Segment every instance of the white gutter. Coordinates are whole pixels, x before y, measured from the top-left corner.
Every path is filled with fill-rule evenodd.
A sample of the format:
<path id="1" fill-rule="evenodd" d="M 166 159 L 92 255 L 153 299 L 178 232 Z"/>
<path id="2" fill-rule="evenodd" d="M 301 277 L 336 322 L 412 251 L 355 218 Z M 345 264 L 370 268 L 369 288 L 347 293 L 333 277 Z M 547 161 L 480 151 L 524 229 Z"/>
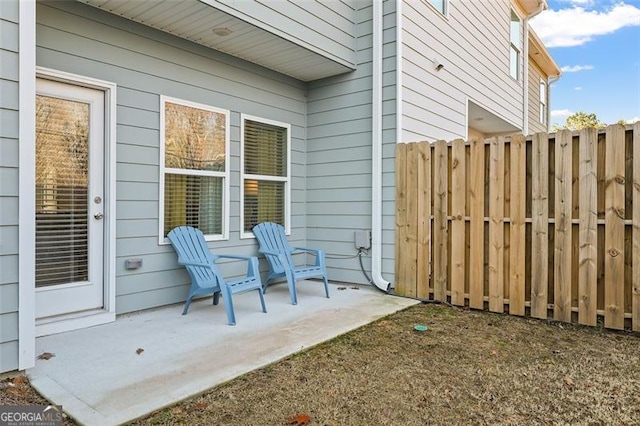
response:
<path id="1" fill-rule="evenodd" d="M 524 38 L 523 55 L 523 101 L 523 129 L 522 131 L 524 135 L 529 135 L 529 109 L 528 105 L 529 99 L 529 20 L 537 15 L 546 9 L 546 2 L 542 0 L 536 9 L 528 15 L 526 15 L 523 21 Z"/>
<path id="2" fill-rule="evenodd" d="M 374 285 L 384 291 L 389 291 L 390 283 L 383 278 L 381 273 L 382 255 L 382 137 L 382 64 L 383 54 L 382 49 L 383 16 L 382 1 L 373 1 L 373 41 L 372 60 L 373 64 L 372 77 L 372 267 L 372 278 Z"/>

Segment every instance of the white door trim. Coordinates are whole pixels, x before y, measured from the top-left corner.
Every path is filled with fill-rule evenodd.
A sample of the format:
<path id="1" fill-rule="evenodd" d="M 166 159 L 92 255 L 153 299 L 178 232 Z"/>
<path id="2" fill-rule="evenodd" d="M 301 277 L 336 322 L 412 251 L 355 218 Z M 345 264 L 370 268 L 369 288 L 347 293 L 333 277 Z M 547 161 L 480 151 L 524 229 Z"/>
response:
<path id="1" fill-rule="evenodd" d="M 19 138 L 20 145 L 19 154 L 19 217 L 18 221 L 19 233 L 18 278 L 19 297 L 18 302 L 18 370 L 24 370 L 35 366 L 35 199 L 35 132 L 36 74 L 36 44 L 35 40 L 36 30 L 36 8 L 35 1 L 22 1 L 18 3 L 19 11 Z"/>
<path id="2" fill-rule="evenodd" d="M 20 115 L 20 143 L 21 147 L 19 165 L 20 188 L 19 207 L 19 329 L 18 333 L 19 369 L 24 370 L 35 366 L 35 338 L 40 335 L 57 333 L 91 326 L 114 321 L 116 309 L 115 269 L 116 193 L 116 84 L 114 83 L 42 67 L 35 66 L 35 2 L 21 2 L 20 7 Z M 104 263 L 104 309 L 67 316 L 62 319 L 41 324 L 36 327 L 35 316 L 35 180 L 35 117 L 36 77 L 74 84 L 104 91 L 105 98 L 104 211 L 105 216 Z"/>
<path id="3" fill-rule="evenodd" d="M 115 317 L 115 236 L 116 224 L 115 211 L 115 194 L 116 182 L 115 178 L 116 146 L 116 84 L 114 83 L 52 69 L 36 66 L 36 77 L 85 87 L 103 91 L 105 99 L 105 118 L 104 197 L 104 212 L 105 216 L 104 231 L 104 308 L 77 314 L 66 315 L 58 319 L 42 321 L 36 324 L 36 336 L 40 336 L 78 329 L 114 321 Z M 35 251 L 33 260 L 35 263 Z"/>

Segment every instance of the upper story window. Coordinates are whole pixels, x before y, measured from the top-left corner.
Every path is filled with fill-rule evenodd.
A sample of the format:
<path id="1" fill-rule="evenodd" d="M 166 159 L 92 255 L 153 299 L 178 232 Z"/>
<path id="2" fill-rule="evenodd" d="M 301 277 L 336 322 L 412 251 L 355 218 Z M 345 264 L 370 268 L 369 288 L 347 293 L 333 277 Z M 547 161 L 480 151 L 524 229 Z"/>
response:
<path id="1" fill-rule="evenodd" d="M 541 124 L 547 124 L 547 84 L 544 79 L 540 79 L 540 108 L 539 115 L 540 113 L 539 119 Z"/>
<path id="2" fill-rule="evenodd" d="M 521 22 L 519 17 L 512 9 L 511 13 L 510 28 L 510 74 L 514 79 L 519 80 L 520 72 L 520 55 L 522 42 L 521 27 Z"/>
<path id="3" fill-rule="evenodd" d="M 444 15 L 448 14 L 447 13 L 448 4 L 448 0 L 429 0 L 429 3 L 435 7 L 438 11 Z"/>
<path id="4" fill-rule="evenodd" d="M 164 242 L 169 231 L 177 226 L 186 225 L 198 228 L 203 232 L 208 240 L 223 239 L 228 238 L 228 227 L 227 223 L 229 183 L 229 112 L 218 108 L 166 97 L 162 97 L 161 104 L 160 213 L 160 242 Z"/>
<path id="5" fill-rule="evenodd" d="M 290 124 L 282 123 L 250 116 L 242 115 L 242 139 L 241 143 L 242 161 L 241 171 L 243 208 L 242 225 L 243 235 L 247 236 L 252 233 L 252 229 L 256 224 L 266 221 L 278 223 L 289 229 L 290 202 L 290 138 L 291 128 Z"/>

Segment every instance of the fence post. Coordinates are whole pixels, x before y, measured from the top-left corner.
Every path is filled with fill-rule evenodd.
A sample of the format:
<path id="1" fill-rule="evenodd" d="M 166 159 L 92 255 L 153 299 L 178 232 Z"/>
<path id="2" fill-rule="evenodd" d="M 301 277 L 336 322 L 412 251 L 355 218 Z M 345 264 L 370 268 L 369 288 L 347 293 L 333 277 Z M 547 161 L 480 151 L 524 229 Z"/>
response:
<path id="1" fill-rule="evenodd" d="M 632 203 L 633 207 L 632 226 L 632 308 L 632 329 L 635 331 L 640 331 L 640 120 L 633 127 L 633 141 L 632 145 L 633 149 L 633 199 Z"/>

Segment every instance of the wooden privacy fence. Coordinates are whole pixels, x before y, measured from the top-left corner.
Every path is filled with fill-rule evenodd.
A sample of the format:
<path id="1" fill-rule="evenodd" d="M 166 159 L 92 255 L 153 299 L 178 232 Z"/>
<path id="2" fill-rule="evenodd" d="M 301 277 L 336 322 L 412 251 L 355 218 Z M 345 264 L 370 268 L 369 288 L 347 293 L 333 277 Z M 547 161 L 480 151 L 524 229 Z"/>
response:
<path id="1" fill-rule="evenodd" d="M 555 134 L 540 133 L 526 138 L 521 135 L 483 140 L 398 144 L 396 152 L 396 245 L 395 290 L 397 294 L 421 299 L 448 300 L 455 305 L 499 312 L 594 325 L 603 317 L 605 327 L 616 329 L 628 327 L 640 332 L 640 126 L 639 122 L 632 126 L 613 125 L 601 130 L 585 129 L 579 132 L 561 131 Z"/>

